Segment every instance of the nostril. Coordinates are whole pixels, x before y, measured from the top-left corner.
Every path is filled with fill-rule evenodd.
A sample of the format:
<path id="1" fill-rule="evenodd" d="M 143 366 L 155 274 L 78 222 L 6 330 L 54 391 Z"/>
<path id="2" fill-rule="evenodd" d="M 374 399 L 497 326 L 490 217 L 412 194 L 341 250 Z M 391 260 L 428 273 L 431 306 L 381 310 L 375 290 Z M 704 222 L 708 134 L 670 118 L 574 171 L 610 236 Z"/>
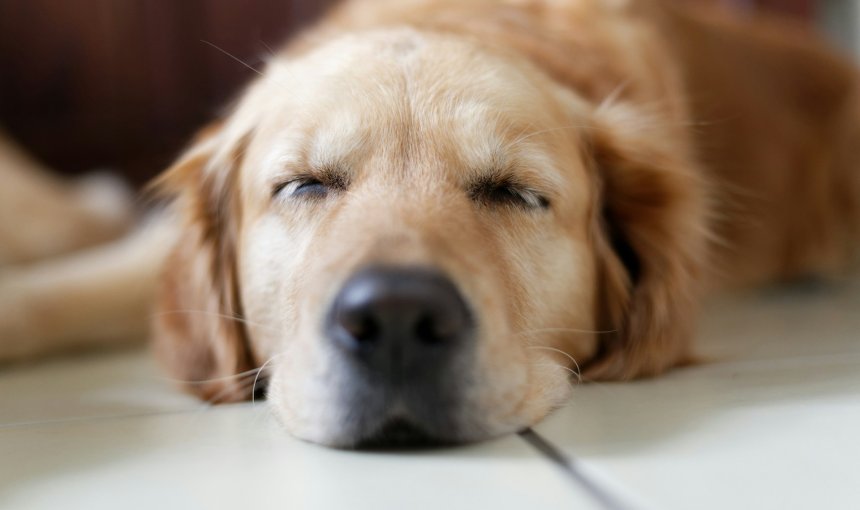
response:
<path id="1" fill-rule="evenodd" d="M 423 315 L 416 323 L 414 329 L 414 334 L 417 340 L 425 344 L 440 344 L 443 339 L 437 327 L 436 321 L 429 315 Z"/>
<path id="2" fill-rule="evenodd" d="M 339 322 L 341 327 L 349 336 L 353 340 L 359 344 L 370 344 L 377 340 L 381 332 L 381 326 L 371 313 L 347 313 L 341 315 Z"/>
<path id="3" fill-rule="evenodd" d="M 425 354 L 457 351 L 472 329 L 471 315 L 463 298 L 450 280 L 436 271 L 417 268 L 376 268 L 361 270 L 345 283 L 335 298 L 325 323 L 326 332 L 339 346 L 363 355 L 362 362 L 383 364 L 386 371 L 391 359 L 419 359 Z"/>
<path id="4" fill-rule="evenodd" d="M 457 337 L 461 332 L 456 320 L 452 317 L 447 320 L 442 319 L 432 314 L 424 314 L 415 323 L 413 329 L 413 334 L 416 340 L 421 343 L 427 345 L 434 345 L 446 343 Z"/>

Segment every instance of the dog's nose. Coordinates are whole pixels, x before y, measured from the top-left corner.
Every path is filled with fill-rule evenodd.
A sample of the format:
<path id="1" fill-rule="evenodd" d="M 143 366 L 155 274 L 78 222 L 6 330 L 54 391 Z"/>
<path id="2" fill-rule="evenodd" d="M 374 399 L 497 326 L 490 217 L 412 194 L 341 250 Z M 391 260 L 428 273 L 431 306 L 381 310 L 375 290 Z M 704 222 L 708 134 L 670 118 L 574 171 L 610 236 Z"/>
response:
<path id="1" fill-rule="evenodd" d="M 341 348 L 355 355 L 364 365 L 387 378 L 402 379 L 412 377 L 421 377 L 420 373 L 435 370 L 452 353 L 461 349 L 472 330 L 472 319 L 465 300 L 450 279 L 437 271 L 425 268 L 391 267 L 376 267 L 360 271 L 347 281 L 335 299 L 327 321 L 328 336 Z"/>

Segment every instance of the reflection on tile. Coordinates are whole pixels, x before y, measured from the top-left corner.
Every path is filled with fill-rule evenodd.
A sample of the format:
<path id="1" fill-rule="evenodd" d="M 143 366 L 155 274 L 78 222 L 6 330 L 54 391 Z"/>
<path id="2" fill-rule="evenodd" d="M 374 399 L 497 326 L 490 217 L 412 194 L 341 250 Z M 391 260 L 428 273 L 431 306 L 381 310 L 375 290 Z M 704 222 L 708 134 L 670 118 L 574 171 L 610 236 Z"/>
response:
<path id="1" fill-rule="evenodd" d="M 835 357 L 860 357 L 860 277 L 845 282 L 800 284 L 775 288 L 744 295 L 724 296 L 713 301 L 703 314 L 699 349 L 715 361 L 804 358 L 806 362 Z"/>
<path id="2" fill-rule="evenodd" d="M 681 370 L 660 379 L 629 384 L 598 384 L 581 386 L 570 405 L 537 428 L 549 440 L 622 481 L 646 500 L 668 509 L 747 508 L 764 509 L 857 508 L 860 492 L 860 347 L 860 285 L 848 284 L 803 291 L 794 289 L 722 300 L 706 311 L 701 346 L 714 363 Z"/>
<path id="3" fill-rule="evenodd" d="M 550 464 L 516 436 L 466 448 L 412 452 L 371 453 L 332 450 L 290 439 L 276 424 L 263 405 L 245 404 L 219 407 L 204 412 L 80 422 L 68 422 L 0 430 L 0 449 L 5 460 L 0 467 L 0 507 L 22 509 L 52 509 L 68 507 L 70 502 L 81 508 L 267 508 L 326 509 L 330 508 L 371 509 L 519 509 L 596 508 L 586 495 L 579 492 Z"/>
<path id="4" fill-rule="evenodd" d="M 231 508 L 235 507 L 416 509 L 599 508 L 585 490 L 518 436 L 464 448 L 420 452 L 364 453 L 331 450 L 292 440 L 272 422 L 264 404 L 209 408 L 177 392 L 144 350 L 49 361 L 28 367 L 3 368 L 0 377 L 0 508 L 32 509 L 77 508 Z M 747 508 L 763 509 L 856 508 L 860 497 L 860 439 L 860 282 L 828 288 L 790 290 L 724 298 L 711 304 L 703 318 L 701 351 L 712 363 L 679 371 L 649 382 L 580 386 L 571 404 L 536 429 L 575 460 L 583 475 L 634 509 Z"/>
<path id="5" fill-rule="evenodd" d="M 160 413 L 201 408 L 200 402 L 181 394 L 157 367 L 149 354 L 141 350 L 133 350 L 47 360 L 38 364 L 0 367 L 0 427 L 37 422 Z"/>

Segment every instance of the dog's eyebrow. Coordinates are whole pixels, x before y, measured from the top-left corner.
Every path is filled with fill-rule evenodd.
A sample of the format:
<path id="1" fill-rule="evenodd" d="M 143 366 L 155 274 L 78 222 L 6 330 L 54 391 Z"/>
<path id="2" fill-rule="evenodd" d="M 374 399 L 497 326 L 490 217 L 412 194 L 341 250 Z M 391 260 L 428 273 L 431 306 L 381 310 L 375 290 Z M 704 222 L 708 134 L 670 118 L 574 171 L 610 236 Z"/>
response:
<path id="1" fill-rule="evenodd" d="M 520 146 L 514 150 L 506 150 L 507 146 L 494 151 L 482 167 L 473 167 L 469 184 L 482 182 L 488 184 L 510 184 L 523 188 L 540 191 L 544 194 L 552 194 L 564 186 L 563 172 L 559 171 L 553 158 L 544 151 L 526 144 Z"/>
<path id="2" fill-rule="evenodd" d="M 369 135 L 358 118 L 348 115 L 340 115 L 335 118 L 322 121 L 306 136 L 305 143 L 304 157 L 307 166 L 319 173 L 332 173 L 336 171 L 344 172 L 351 167 L 349 162 L 354 162 L 354 158 L 361 156 L 368 142 Z"/>
<path id="3" fill-rule="evenodd" d="M 333 187 L 344 188 L 348 185 L 350 178 L 349 173 L 345 165 L 330 163 L 332 164 L 303 165 L 298 169 L 285 176 L 279 176 L 276 180 L 276 184 L 281 183 L 299 178 L 317 180 L 325 184 Z"/>
<path id="4" fill-rule="evenodd" d="M 315 180 L 335 189 L 347 189 L 351 180 L 347 165 L 339 164 L 333 162 L 325 164 L 318 163 L 314 165 L 310 165 L 302 161 L 291 160 L 288 164 L 283 165 L 284 170 L 274 177 L 270 182 L 273 194 L 277 194 L 285 185 L 296 180 Z"/>
<path id="5" fill-rule="evenodd" d="M 470 172 L 470 176 L 466 182 L 467 189 L 476 189 L 482 187 L 507 185 L 529 189 L 542 189 L 549 191 L 554 188 L 553 183 L 537 172 L 528 170 L 532 167 L 531 161 L 518 161 L 498 154 L 493 156 L 483 168 L 477 168 Z"/>
<path id="6" fill-rule="evenodd" d="M 336 163 L 329 163 L 310 168 L 307 174 L 315 178 L 329 186 L 341 189 L 346 188 L 349 182 L 349 175 L 346 169 L 345 165 Z"/>
<path id="7" fill-rule="evenodd" d="M 475 188 L 487 186 L 512 185 L 520 183 L 512 170 L 507 168 L 491 168 L 489 171 L 474 172 L 474 176 L 467 182 L 468 188 Z"/>
<path id="8" fill-rule="evenodd" d="M 530 184 L 529 180 L 517 175 L 512 172 L 498 171 L 492 171 L 486 173 L 480 174 L 467 181 L 467 188 L 473 191 L 477 191 L 481 189 L 494 187 L 507 186 L 525 189 L 533 189 L 537 187 Z"/>

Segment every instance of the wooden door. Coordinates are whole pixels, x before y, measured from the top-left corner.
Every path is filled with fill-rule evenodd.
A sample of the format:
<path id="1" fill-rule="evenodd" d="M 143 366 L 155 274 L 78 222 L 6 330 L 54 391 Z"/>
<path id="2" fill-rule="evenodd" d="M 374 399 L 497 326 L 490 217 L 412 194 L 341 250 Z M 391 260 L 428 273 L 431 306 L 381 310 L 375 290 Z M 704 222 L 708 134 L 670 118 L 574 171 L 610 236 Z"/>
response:
<path id="1" fill-rule="evenodd" d="M 0 5 L 0 123 L 28 149 L 58 171 L 76 173 L 99 167 L 109 167 L 121 172 L 137 183 L 144 182 L 166 166 L 196 128 L 213 116 L 254 73 L 227 53 L 255 67 L 271 46 L 275 45 L 319 14 L 327 4 L 323 1 L 253 0 L 1 0 Z"/>
<path id="2" fill-rule="evenodd" d="M 143 183 L 166 166 L 197 127 L 206 122 L 254 73 L 238 60 L 256 66 L 261 55 L 319 15 L 333 0 L 0 0 L 0 122 L 27 148 L 52 167 L 64 173 L 77 173 L 98 167 L 114 168 L 136 183 Z M 742 8 L 775 8 L 802 18 L 811 18 L 814 0 L 708 0 L 730 2 Z"/>

